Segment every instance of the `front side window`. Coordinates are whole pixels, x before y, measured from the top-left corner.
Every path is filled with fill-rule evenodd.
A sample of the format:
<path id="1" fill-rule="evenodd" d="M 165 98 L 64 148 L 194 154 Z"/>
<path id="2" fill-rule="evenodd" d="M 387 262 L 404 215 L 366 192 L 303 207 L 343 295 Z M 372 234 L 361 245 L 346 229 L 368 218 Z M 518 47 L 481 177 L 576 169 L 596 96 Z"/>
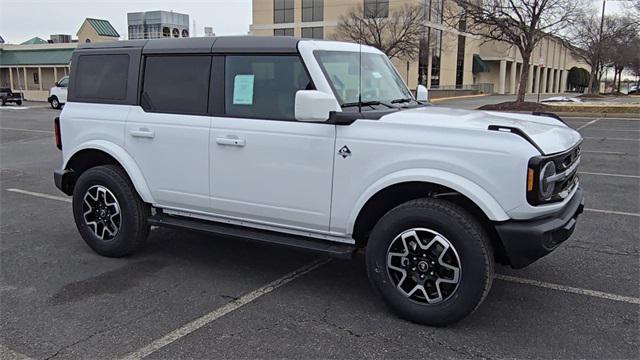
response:
<path id="1" fill-rule="evenodd" d="M 290 23 L 294 22 L 294 0 L 274 0 L 274 23 Z"/>
<path id="2" fill-rule="evenodd" d="M 58 86 L 61 87 L 65 88 L 68 87 L 69 78 L 68 77 L 64 77 L 58 82 Z"/>
<path id="3" fill-rule="evenodd" d="M 264 119 L 294 120 L 295 93 L 299 90 L 306 90 L 313 89 L 313 85 L 299 57 L 293 55 L 279 56 L 263 55 L 261 56 L 227 56 L 225 67 L 225 113 L 230 116 Z"/>
<path id="4" fill-rule="evenodd" d="M 309 27 L 307 28 L 302 28 L 302 37 L 304 38 L 319 39 L 323 39 L 323 27 Z"/>
<path id="5" fill-rule="evenodd" d="M 74 84 L 74 88 L 75 96 L 79 98 L 109 100 L 122 100 L 126 98 L 129 63 L 129 55 L 125 54 L 112 54 L 108 55 L 82 55 L 78 57 L 78 67 Z"/>
<path id="6" fill-rule="evenodd" d="M 389 9 L 389 0 L 364 0 L 364 13 L 365 17 L 372 18 L 384 18 L 388 17 Z"/>
<path id="7" fill-rule="evenodd" d="M 361 101 L 366 102 L 377 101 L 389 103 L 395 100 L 412 98 L 411 94 L 387 57 L 382 54 L 339 51 L 314 51 L 315 56 L 341 105 L 357 103 L 360 99 L 360 91 L 362 92 Z"/>
<path id="8" fill-rule="evenodd" d="M 302 0 L 302 21 L 305 22 L 319 21 L 323 21 L 324 0 Z"/>
<path id="9" fill-rule="evenodd" d="M 206 114 L 209 90 L 211 62 L 211 57 L 204 55 L 197 55 L 193 56 L 151 56 L 146 58 L 144 70 L 144 80 L 141 99 L 141 106 L 147 111 L 182 114 Z"/>

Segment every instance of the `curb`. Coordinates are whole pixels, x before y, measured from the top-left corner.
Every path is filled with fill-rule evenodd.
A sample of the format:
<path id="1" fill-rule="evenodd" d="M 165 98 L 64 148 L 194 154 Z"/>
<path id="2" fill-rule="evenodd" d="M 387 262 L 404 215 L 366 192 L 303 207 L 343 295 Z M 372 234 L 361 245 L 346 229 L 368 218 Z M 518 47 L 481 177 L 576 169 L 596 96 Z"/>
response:
<path id="1" fill-rule="evenodd" d="M 450 100 L 460 99 L 471 98 L 488 96 L 490 94 L 476 94 L 474 95 L 467 95 L 461 96 L 447 97 L 432 99 L 429 100 L 429 102 L 436 102 Z"/>

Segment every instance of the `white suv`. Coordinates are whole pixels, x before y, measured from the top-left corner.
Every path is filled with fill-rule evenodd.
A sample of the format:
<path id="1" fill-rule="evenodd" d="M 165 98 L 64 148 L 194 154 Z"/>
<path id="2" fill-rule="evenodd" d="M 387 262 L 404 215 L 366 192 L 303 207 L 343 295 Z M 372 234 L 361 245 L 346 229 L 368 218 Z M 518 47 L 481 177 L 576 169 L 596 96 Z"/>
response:
<path id="1" fill-rule="evenodd" d="M 49 92 L 49 96 L 47 100 L 50 104 L 53 109 L 59 109 L 66 103 L 67 99 L 67 91 L 69 80 L 69 76 L 65 76 L 55 83 L 54 87 L 50 88 Z"/>
<path id="2" fill-rule="evenodd" d="M 415 100 L 386 56 L 374 48 L 347 43 L 278 37 L 220 37 L 210 38 L 146 40 L 82 45 L 74 52 L 68 102 L 55 124 L 57 144 L 63 155 L 62 168 L 54 173 L 56 186 L 73 198 L 73 211 L 78 230 L 88 245 L 101 255 L 117 257 L 130 254 L 143 246 L 152 225 L 194 230 L 310 250 L 345 258 L 364 248 L 369 277 L 378 294 L 401 316 L 422 324 L 443 325 L 457 321 L 475 310 L 490 290 L 496 261 L 520 269 L 550 252 L 570 236 L 583 206 L 577 175 L 581 136 L 555 117 L 457 110 L 430 106 Z"/>

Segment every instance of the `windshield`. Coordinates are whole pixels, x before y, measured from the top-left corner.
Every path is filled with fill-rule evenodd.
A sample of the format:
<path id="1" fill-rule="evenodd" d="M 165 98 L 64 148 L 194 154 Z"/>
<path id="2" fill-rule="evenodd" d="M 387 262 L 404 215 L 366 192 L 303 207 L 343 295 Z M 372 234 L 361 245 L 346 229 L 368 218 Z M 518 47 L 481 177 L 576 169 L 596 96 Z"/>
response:
<path id="1" fill-rule="evenodd" d="M 381 54 L 338 51 L 315 51 L 314 54 L 331 86 L 341 105 L 356 103 L 360 100 L 364 103 L 369 102 L 389 102 L 401 99 L 412 99 L 412 96 L 386 56 Z M 360 88 L 362 89 L 361 99 L 359 98 Z"/>

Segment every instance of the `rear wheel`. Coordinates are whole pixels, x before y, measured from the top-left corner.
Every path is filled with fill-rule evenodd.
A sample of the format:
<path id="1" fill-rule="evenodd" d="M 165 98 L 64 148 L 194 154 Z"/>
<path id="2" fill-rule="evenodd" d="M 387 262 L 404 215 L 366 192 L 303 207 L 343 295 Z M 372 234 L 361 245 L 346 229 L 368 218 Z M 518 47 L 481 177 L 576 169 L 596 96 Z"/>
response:
<path id="1" fill-rule="evenodd" d="M 1 106 L 5 106 L 6 104 L 6 99 L 7 98 L 3 97 L 0 99 L 1 105 Z"/>
<path id="2" fill-rule="evenodd" d="M 20 106 L 22 105 L 22 100 L 17 100 L 16 103 L 19 107 Z"/>
<path id="3" fill-rule="evenodd" d="M 494 261 L 489 238 L 475 218 L 462 208 L 445 200 L 426 198 L 407 202 L 391 210 L 377 223 L 372 231 L 366 251 L 367 271 L 373 286 L 391 308 L 404 318 L 417 323 L 440 326 L 456 322 L 473 312 L 480 304 L 488 293 L 491 286 L 494 272 Z"/>
<path id="4" fill-rule="evenodd" d="M 145 243 L 149 230 L 147 219 L 150 213 L 150 208 L 140 198 L 124 170 L 118 166 L 112 165 L 93 167 L 81 174 L 75 185 L 73 195 L 73 211 L 76 225 L 83 239 L 94 251 L 103 256 L 116 257 L 124 256 L 133 253 Z"/>

